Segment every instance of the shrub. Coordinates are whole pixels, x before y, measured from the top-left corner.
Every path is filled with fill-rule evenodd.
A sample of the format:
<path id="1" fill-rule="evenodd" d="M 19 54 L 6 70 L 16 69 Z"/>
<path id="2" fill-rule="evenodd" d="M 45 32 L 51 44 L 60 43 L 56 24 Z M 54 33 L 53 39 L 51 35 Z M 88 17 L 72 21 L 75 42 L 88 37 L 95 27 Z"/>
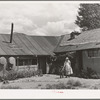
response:
<path id="1" fill-rule="evenodd" d="M 34 76 L 36 75 L 36 71 L 32 70 L 24 70 L 22 71 L 18 71 L 17 74 L 17 78 L 24 78 Z"/>
<path id="2" fill-rule="evenodd" d="M 18 71 L 17 74 L 17 78 L 24 78 L 25 76 L 25 71 Z"/>
<path id="3" fill-rule="evenodd" d="M 91 68 L 87 67 L 88 68 L 81 71 L 81 75 L 79 75 L 83 78 L 87 78 L 88 80 L 88 78 L 97 79 L 99 78 L 98 74 Z"/>
<path id="4" fill-rule="evenodd" d="M 20 71 L 20 70 L 16 72 L 17 71 L 12 70 L 11 71 L 7 71 L 9 72 L 3 77 L 0 77 L 0 80 L 14 80 L 20 78 L 25 78 L 33 76 L 38 75 L 37 71 L 31 70 L 24 70 Z"/>
<path id="5" fill-rule="evenodd" d="M 82 86 L 82 84 L 79 80 L 75 80 L 71 79 L 69 81 L 68 79 L 67 85 L 72 86 L 78 86 L 76 87 L 81 86 Z"/>
<path id="6" fill-rule="evenodd" d="M 47 84 L 46 87 L 46 89 L 53 89 L 52 86 L 52 85 Z"/>
<path id="7" fill-rule="evenodd" d="M 7 75 L 4 76 L 4 80 L 13 80 L 17 78 L 17 72 L 13 70 L 12 70 L 8 72 Z"/>
<path id="8" fill-rule="evenodd" d="M 77 87 L 74 87 L 79 85 L 80 87 L 80 85 L 76 83 L 74 85 L 71 83 L 72 84 L 67 83 L 69 84 L 60 83 L 58 84 L 54 84 L 52 85 L 48 84 L 46 85 L 46 89 L 75 89 Z"/>
<path id="9" fill-rule="evenodd" d="M 1 89 L 22 89 L 18 86 L 13 86 L 7 85 L 9 86 L 1 86 Z"/>
<path id="10" fill-rule="evenodd" d="M 66 89 L 67 88 L 64 83 L 58 83 L 60 84 L 56 84 L 50 85 L 48 84 L 46 85 L 46 89 Z"/>
<path id="11" fill-rule="evenodd" d="M 40 76 L 44 76 L 43 75 L 42 69 L 38 69 L 36 73 L 36 75 Z"/>

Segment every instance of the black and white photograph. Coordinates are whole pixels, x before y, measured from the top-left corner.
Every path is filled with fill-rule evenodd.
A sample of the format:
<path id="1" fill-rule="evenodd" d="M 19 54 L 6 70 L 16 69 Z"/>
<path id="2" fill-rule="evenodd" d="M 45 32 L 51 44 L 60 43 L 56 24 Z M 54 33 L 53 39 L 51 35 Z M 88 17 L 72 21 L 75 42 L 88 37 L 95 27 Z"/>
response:
<path id="1" fill-rule="evenodd" d="M 37 1 L 39 2 L 33 1 L 0 1 L 0 90 L 21 90 L 28 89 L 25 91 L 30 90 L 55 90 L 55 92 L 60 94 L 64 92 L 59 90 L 100 90 L 100 2 L 94 3 L 96 2 L 76 2 L 78 1 L 69 2 L 61 1 L 63 2 L 53 1 Z"/>

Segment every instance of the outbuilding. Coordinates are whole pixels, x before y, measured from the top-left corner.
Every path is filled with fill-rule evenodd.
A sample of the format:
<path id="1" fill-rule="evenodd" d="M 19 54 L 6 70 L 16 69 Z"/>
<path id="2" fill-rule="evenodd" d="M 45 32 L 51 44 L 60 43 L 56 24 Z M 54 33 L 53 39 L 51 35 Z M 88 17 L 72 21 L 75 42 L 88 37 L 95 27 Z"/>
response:
<path id="1" fill-rule="evenodd" d="M 70 39 L 70 35 L 64 35 L 61 40 L 59 44 L 54 51 L 56 54 L 60 54 L 70 52 L 75 52 L 76 58 L 76 62 L 74 66 L 74 68 L 78 68 L 79 70 L 86 69 L 88 67 L 94 70 L 98 73 L 100 73 L 100 28 L 92 30 L 82 32 L 80 35 L 76 36 L 72 39 Z"/>
<path id="2" fill-rule="evenodd" d="M 42 69 L 43 74 L 47 73 L 46 64 L 47 66 L 47 60 L 49 57 L 54 55 L 53 51 L 56 46 L 57 45 L 60 38 L 59 36 L 34 36 L 28 35 L 21 33 L 13 32 L 13 35 L 12 33 L 10 34 L 0 34 L 0 65 L 1 65 L 0 67 L 2 67 L 2 64 L 7 63 L 5 69 L 10 70 L 10 67 L 16 66 L 15 67 L 17 71 L 19 68 L 27 68 L 25 67 L 33 68 L 37 68 Z M 2 60 L 6 62 L 2 63 Z M 2 68 L 1 69 L 2 71 Z"/>

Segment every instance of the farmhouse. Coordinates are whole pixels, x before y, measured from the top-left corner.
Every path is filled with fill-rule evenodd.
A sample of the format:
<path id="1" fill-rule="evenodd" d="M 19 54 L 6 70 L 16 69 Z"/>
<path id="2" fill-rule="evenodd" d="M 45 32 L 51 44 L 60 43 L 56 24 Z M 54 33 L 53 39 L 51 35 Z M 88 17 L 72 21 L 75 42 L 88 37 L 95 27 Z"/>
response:
<path id="1" fill-rule="evenodd" d="M 44 74 L 46 73 L 46 68 L 47 58 L 48 60 L 50 56 L 54 55 L 53 51 L 58 42 L 60 38 L 61 37 L 55 36 L 34 36 L 26 35 L 22 33 L 18 33 L 14 32 L 14 33 L 10 35 L 11 34 L 0 34 L 0 59 L 1 59 L 0 61 L 0 65 L 1 67 L 3 63 L 1 62 L 8 63 L 5 66 L 9 67 L 11 63 L 12 65 L 13 63 L 14 58 L 15 60 L 15 66 L 17 69 L 22 66 L 28 66 L 32 67 L 33 66 L 37 66 L 41 69 Z M 2 60 L 3 58 L 7 60 L 6 61 Z M 2 70 L 1 68 L 0 70 Z M 10 60 L 12 61 L 9 61 Z"/>
<path id="2" fill-rule="evenodd" d="M 48 61 L 50 58 L 50 56 L 54 56 L 56 53 L 56 55 L 58 58 L 57 64 L 56 66 L 60 65 L 60 63 L 63 64 L 64 58 L 67 55 L 70 54 L 74 54 L 74 58 L 71 59 L 72 65 L 72 67 L 74 71 L 74 73 L 76 69 L 80 70 L 85 69 L 88 67 L 92 68 L 94 70 L 99 73 L 100 73 L 100 34 L 100 29 L 93 29 L 95 30 L 86 31 L 77 36 L 73 36 L 70 34 L 68 34 L 60 36 L 33 36 L 15 32 L 11 31 L 11 35 L 9 34 L 0 34 L 0 67 L 4 63 L 6 62 L 7 63 L 5 66 L 6 68 L 7 66 L 9 71 L 9 66 L 11 66 L 12 63 L 17 70 L 21 67 L 37 67 L 40 69 L 42 69 L 43 74 L 47 73 L 47 65 Z M 59 55 L 65 55 L 61 57 L 63 58 L 59 58 Z M 6 60 L 7 61 L 2 60 L 4 57 Z M 0 70 L 2 70 L 2 66 Z M 14 65 L 13 63 L 14 62 L 15 62 Z"/>
<path id="3" fill-rule="evenodd" d="M 100 73 L 100 29 L 93 29 L 95 30 L 91 30 L 83 32 L 79 35 L 74 37 L 73 39 L 70 39 L 70 35 L 66 35 L 62 36 L 61 40 L 60 40 L 59 44 L 54 51 L 56 54 L 60 54 L 70 52 L 75 52 L 76 58 L 76 63 L 74 64 L 74 68 L 78 68 L 79 70 L 86 69 L 88 67 L 92 68 L 94 70 L 98 73 Z"/>

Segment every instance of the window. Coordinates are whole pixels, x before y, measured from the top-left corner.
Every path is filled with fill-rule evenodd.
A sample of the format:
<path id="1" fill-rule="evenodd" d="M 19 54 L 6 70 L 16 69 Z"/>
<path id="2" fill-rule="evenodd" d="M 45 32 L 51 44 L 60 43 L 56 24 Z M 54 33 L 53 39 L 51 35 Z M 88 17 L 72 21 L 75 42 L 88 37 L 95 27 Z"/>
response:
<path id="1" fill-rule="evenodd" d="M 37 59 L 33 59 L 32 61 L 32 65 L 37 65 Z"/>
<path id="2" fill-rule="evenodd" d="M 92 49 L 87 51 L 88 53 L 88 57 L 100 57 L 99 49 Z"/>
<path id="3" fill-rule="evenodd" d="M 17 66 L 30 65 L 37 65 L 37 59 L 20 59 L 20 58 L 16 60 L 16 62 Z"/>

